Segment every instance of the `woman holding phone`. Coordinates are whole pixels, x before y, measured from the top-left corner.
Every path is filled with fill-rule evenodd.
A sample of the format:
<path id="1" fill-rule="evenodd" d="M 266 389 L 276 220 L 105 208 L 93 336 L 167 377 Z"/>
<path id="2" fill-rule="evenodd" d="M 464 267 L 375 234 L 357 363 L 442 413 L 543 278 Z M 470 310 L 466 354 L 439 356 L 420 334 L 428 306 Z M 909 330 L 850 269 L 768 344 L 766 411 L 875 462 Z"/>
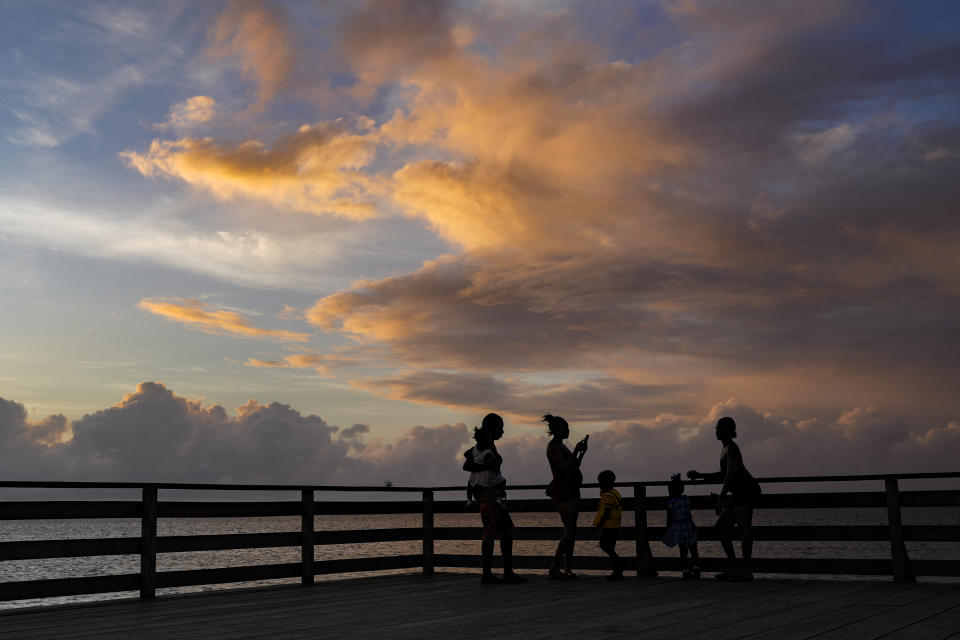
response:
<path id="1" fill-rule="evenodd" d="M 545 414 L 542 420 L 547 423 L 551 439 L 547 446 L 546 453 L 553 477 L 548 489 L 548 494 L 560 517 L 564 527 L 564 533 L 557 546 L 554 558 L 549 574 L 550 579 L 568 579 L 578 577 L 570 570 L 577 530 L 577 520 L 579 512 L 580 488 L 583 478 L 580 469 L 581 462 L 587 450 L 588 436 L 576 444 L 572 453 L 562 442 L 570 436 L 569 424 L 562 417 Z"/>

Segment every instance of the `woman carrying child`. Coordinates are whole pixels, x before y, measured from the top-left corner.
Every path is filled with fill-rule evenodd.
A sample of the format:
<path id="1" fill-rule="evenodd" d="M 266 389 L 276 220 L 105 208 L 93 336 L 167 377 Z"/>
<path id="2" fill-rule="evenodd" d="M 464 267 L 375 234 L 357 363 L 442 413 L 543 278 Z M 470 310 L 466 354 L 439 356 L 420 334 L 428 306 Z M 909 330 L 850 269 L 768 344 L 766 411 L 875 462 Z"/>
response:
<path id="1" fill-rule="evenodd" d="M 569 424 L 562 417 L 545 414 L 542 421 L 547 422 L 551 439 L 547 446 L 546 453 L 552 472 L 553 478 L 548 488 L 548 494 L 562 521 L 564 528 L 564 533 L 558 544 L 549 573 L 550 579 L 565 579 L 578 577 L 570 570 L 577 530 L 577 520 L 579 512 L 580 488 L 583 478 L 580 469 L 581 462 L 587 450 L 587 437 L 576 444 L 573 453 L 563 444 L 563 440 L 570 436 Z"/>
<path id="2" fill-rule="evenodd" d="M 684 493 L 684 486 L 680 473 L 672 474 L 668 487 L 669 497 L 666 504 L 667 518 L 667 531 L 662 543 L 671 548 L 678 545 L 680 556 L 683 579 L 700 579 L 699 556 L 697 546 L 697 530 L 692 518 L 690 500 Z M 688 552 L 692 558 L 693 566 L 688 569 Z"/>
<path id="3" fill-rule="evenodd" d="M 482 552 L 482 579 L 482 584 L 520 583 L 528 581 L 512 571 L 512 550 L 514 524 L 505 506 L 506 482 L 499 470 L 503 460 L 497 450 L 494 442 L 504 434 L 504 424 L 502 418 L 493 412 L 484 417 L 481 426 L 473 433 L 478 445 L 465 452 L 463 470 L 472 472 L 468 488 L 468 498 L 478 502 L 483 525 Z M 496 577 L 492 572 L 494 540 L 499 538 L 504 568 L 503 579 Z"/>

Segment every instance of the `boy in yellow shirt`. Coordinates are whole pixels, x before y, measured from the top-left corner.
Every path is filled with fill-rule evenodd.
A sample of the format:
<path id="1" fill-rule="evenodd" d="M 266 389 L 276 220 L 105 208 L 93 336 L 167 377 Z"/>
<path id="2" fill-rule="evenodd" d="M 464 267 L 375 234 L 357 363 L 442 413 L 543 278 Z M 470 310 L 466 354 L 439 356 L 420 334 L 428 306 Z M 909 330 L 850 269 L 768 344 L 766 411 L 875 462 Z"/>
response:
<path id="1" fill-rule="evenodd" d="M 601 496 L 597 513 L 594 520 L 593 525 L 600 528 L 600 540 L 599 545 L 612 559 L 614 570 L 607 580 L 623 580 L 623 572 L 626 564 L 618 555 L 615 550 L 622 518 L 622 498 L 620 494 L 614 487 L 616 476 L 612 470 L 604 470 L 597 476 L 600 487 Z"/>

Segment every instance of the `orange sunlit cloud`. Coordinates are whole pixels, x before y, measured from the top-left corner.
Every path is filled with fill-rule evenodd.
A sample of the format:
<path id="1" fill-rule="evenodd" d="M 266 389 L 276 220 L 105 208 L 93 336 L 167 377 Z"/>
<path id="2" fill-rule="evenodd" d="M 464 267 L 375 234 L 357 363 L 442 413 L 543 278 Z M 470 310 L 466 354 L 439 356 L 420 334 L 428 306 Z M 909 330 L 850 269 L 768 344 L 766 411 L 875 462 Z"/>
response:
<path id="1" fill-rule="evenodd" d="M 210 45 L 206 53 L 210 58 L 232 60 L 239 66 L 244 77 L 255 82 L 258 88 L 258 100 L 257 107 L 262 108 L 287 84 L 288 76 L 293 68 L 295 59 L 295 51 L 289 39 L 288 17 L 280 7 L 253 0 L 234 0 L 221 15 L 210 32 Z"/>
<path id="2" fill-rule="evenodd" d="M 249 358 L 243 363 L 247 366 L 257 368 L 313 368 L 322 372 L 326 371 L 325 365 L 327 358 L 322 355 L 296 354 L 291 354 L 280 360 L 266 360 L 254 358 Z"/>
<path id="3" fill-rule="evenodd" d="M 176 299 L 168 300 L 142 299 L 137 306 L 159 316 L 182 323 L 188 327 L 214 334 L 227 334 L 257 338 L 270 338 L 283 341 L 302 342 L 309 340 L 309 334 L 281 330 L 260 328 L 251 325 L 248 319 L 236 312 L 219 309 L 196 299 Z"/>
<path id="4" fill-rule="evenodd" d="M 192 97 L 171 107 L 168 119 L 153 126 L 154 129 L 182 129 L 206 123 L 215 118 L 217 105 L 215 99 L 209 96 L 200 95 Z"/>
<path id="5" fill-rule="evenodd" d="M 370 162 L 373 155 L 372 143 L 364 136 L 350 133 L 339 122 L 305 126 L 287 136 L 268 149 L 254 140 L 238 144 L 221 143 L 209 138 L 184 138 L 174 141 L 154 140 L 145 152 L 125 151 L 119 154 L 129 165 L 145 176 L 177 178 L 211 193 L 219 199 L 230 200 L 240 196 L 263 200 L 279 207 L 318 214 L 330 214 L 358 220 L 376 215 L 369 198 L 374 185 L 372 179 L 358 170 Z"/>
<path id="6" fill-rule="evenodd" d="M 581 420 L 652 420 L 662 413 L 693 420 L 725 398 L 738 397 L 760 410 L 843 423 L 852 406 L 926 417 L 928 425 L 954 424 L 960 274 L 956 179 L 960 150 L 955 113 L 960 73 L 947 10 L 927 8 L 905 22 L 906 10 L 818 0 L 749 4 L 692 0 L 614 4 L 387 0 L 341 3 L 239 0 L 179 12 L 146 61 L 91 86 L 132 86 L 79 116 L 56 106 L 93 103 L 90 92 L 49 72 L 50 82 L 30 84 L 25 61 L 13 143 L 56 144 L 67 131 L 90 136 L 115 174 L 146 197 L 100 215 L 36 216 L 10 196 L 0 202 L 3 235 L 100 260 L 137 260 L 154 290 L 131 286 L 135 300 L 186 285 L 182 275 L 203 275 L 203 290 L 240 308 L 285 310 L 253 315 L 190 300 L 146 297 L 141 308 L 199 331 L 280 340 L 276 352 L 219 341 L 221 375 L 253 376 L 284 391 L 290 377 L 394 400 L 404 411 L 489 410 L 490 405 L 525 419 L 555 404 Z M 132 18 L 101 26 L 139 34 L 125 48 L 131 56 L 159 18 L 145 8 Z M 116 128 L 116 135 L 100 135 L 111 119 L 160 125 Z M 300 349 L 307 335 L 269 327 L 305 327 L 317 343 Z M 74 163 L 89 159 L 78 146 L 64 151 Z M 124 59 L 109 42 L 100 59 Z M 23 61 L 43 53 L 22 43 Z M 183 343 L 208 338 L 191 332 Z"/>
<path id="7" fill-rule="evenodd" d="M 338 50 L 354 75 L 353 95 L 363 102 L 385 86 L 405 88 L 392 96 L 401 106 L 363 124 L 355 139 L 364 149 L 361 159 L 331 162 L 328 175 L 351 181 L 357 195 L 376 184 L 379 213 L 399 212 L 421 221 L 455 249 L 449 256 L 426 256 L 419 269 L 324 294 L 305 315 L 320 330 L 380 349 L 384 368 L 493 373 L 582 370 L 584 379 L 599 372 L 620 382 L 657 379 L 658 369 L 670 371 L 670 380 L 711 378 L 711 393 L 779 372 L 780 387 L 801 389 L 817 367 L 817 354 L 830 352 L 836 379 L 855 379 L 863 369 L 854 348 L 863 322 L 825 311 L 891 284 L 903 273 L 940 278 L 931 263 L 907 254 L 877 255 L 849 240 L 861 226 L 858 206 L 842 212 L 846 226 L 811 224 L 806 241 L 795 229 L 807 212 L 836 206 L 829 194 L 815 192 L 803 207 L 783 196 L 793 187 L 771 188 L 749 177 L 781 162 L 787 169 L 770 181 L 789 181 L 852 152 L 867 136 L 864 128 L 840 121 L 822 129 L 776 126 L 782 105 L 772 104 L 770 121 L 754 102 L 711 93 L 710 86 L 760 80 L 778 41 L 847 23 L 850 13 L 814 2 L 793 22 L 775 12 L 735 12 L 736 21 L 695 1 L 666 12 L 693 32 L 708 34 L 777 34 L 773 37 L 736 39 L 708 55 L 684 45 L 664 47 L 657 55 L 619 59 L 581 33 L 570 14 L 533 15 L 511 9 L 478 15 L 441 3 L 417 14 L 405 3 L 371 2 L 351 13 L 337 36 Z M 126 159 L 144 174 L 177 177 L 217 194 L 254 197 L 296 210 L 320 212 L 333 197 L 316 195 L 295 158 L 311 155 L 318 145 L 300 147 L 290 137 L 272 144 L 249 142 L 222 150 L 215 160 L 172 142 L 155 141 L 148 154 L 127 153 Z M 380 386 L 414 401 L 461 406 L 411 389 L 387 375 Z M 318 367 L 322 356 L 287 358 L 246 360 L 257 367 Z M 477 42 L 497 43 L 494 55 L 478 55 Z M 626 350 L 639 358 L 626 367 L 621 356 Z M 526 397 L 549 397 L 547 386 Z M 523 37 L 496 36 L 519 29 Z M 904 238 L 900 227 L 886 235 Z M 878 347 L 875 359 L 891 357 Z"/>

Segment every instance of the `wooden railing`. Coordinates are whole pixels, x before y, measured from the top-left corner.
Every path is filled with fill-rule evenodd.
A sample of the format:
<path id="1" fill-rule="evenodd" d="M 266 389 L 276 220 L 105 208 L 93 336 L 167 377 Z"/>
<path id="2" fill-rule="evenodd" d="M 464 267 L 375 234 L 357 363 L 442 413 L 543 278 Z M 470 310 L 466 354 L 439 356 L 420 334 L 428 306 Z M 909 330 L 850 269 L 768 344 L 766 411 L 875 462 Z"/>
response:
<path id="1" fill-rule="evenodd" d="M 137 489 L 142 493 L 140 501 L 0 501 L 0 520 L 134 518 L 141 520 L 140 537 L 0 542 L 0 561 L 97 556 L 140 555 L 140 572 L 136 574 L 0 582 L 0 601 L 138 590 L 142 599 L 154 598 L 156 589 L 299 577 L 303 584 L 311 584 L 317 575 L 413 568 L 430 575 L 437 568 L 477 568 L 479 555 L 435 554 L 436 541 L 477 541 L 479 527 L 436 527 L 435 513 L 464 513 L 464 500 L 434 501 L 435 492 L 461 492 L 462 488 L 302 486 L 35 482 L 3 481 L 0 488 L 87 489 Z M 873 507 L 887 510 L 887 525 L 787 526 L 754 526 L 756 541 L 888 541 L 890 557 L 873 559 L 837 558 L 754 558 L 755 573 L 887 575 L 898 581 L 911 581 L 917 576 L 960 576 L 960 560 L 910 560 L 905 543 L 915 541 L 960 542 L 960 526 L 911 526 L 902 524 L 902 507 L 960 507 L 960 490 L 901 491 L 900 480 L 960 478 L 960 472 L 893 475 L 761 478 L 763 484 L 883 481 L 883 491 L 796 493 L 763 493 L 757 509 L 830 509 Z M 653 557 L 648 543 L 663 538 L 664 527 L 647 526 L 647 512 L 665 509 L 666 497 L 647 496 L 648 487 L 662 487 L 666 482 L 617 483 L 633 490 L 622 505 L 635 513 L 635 527 L 622 527 L 620 541 L 633 540 L 635 552 L 628 562 L 639 575 L 652 576 L 662 570 L 680 570 L 678 558 Z M 257 549 L 270 547 L 301 547 L 301 562 L 195 570 L 157 571 L 157 554 L 217 550 Z M 179 536 L 157 536 L 158 518 L 240 518 L 300 515 L 301 530 L 288 532 Z M 315 515 L 422 514 L 422 527 L 314 531 Z M 423 550 L 418 554 L 315 561 L 314 546 L 420 540 Z M 298 501 L 159 501 L 157 492 L 167 490 L 252 492 L 299 491 Z M 417 500 L 315 501 L 317 491 L 347 494 L 369 492 L 419 495 Z M 512 513 L 553 512 L 546 498 L 510 500 Z M 523 540 L 558 540 L 561 527 L 522 527 L 516 537 Z M 550 564 L 547 556 L 516 556 L 513 565 L 520 569 L 544 569 Z M 578 568 L 604 570 L 609 566 L 606 557 L 578 556 Z M 693 509 L 713 509 L 710 496 L 691 496 Z M 725 568 L 721 558 L 702 558 L 701 567 L 707 571 Z M 700 540 L 717 540 L 711 526 L 700 526 Z M 584 499 L 581 508 L 584 513 L 596 510 L 597 499 Z M 581 529 L 580 539 L 597 539 L 596 530 Z M 512 487 L 513 492 L 541 487 Z"/>

